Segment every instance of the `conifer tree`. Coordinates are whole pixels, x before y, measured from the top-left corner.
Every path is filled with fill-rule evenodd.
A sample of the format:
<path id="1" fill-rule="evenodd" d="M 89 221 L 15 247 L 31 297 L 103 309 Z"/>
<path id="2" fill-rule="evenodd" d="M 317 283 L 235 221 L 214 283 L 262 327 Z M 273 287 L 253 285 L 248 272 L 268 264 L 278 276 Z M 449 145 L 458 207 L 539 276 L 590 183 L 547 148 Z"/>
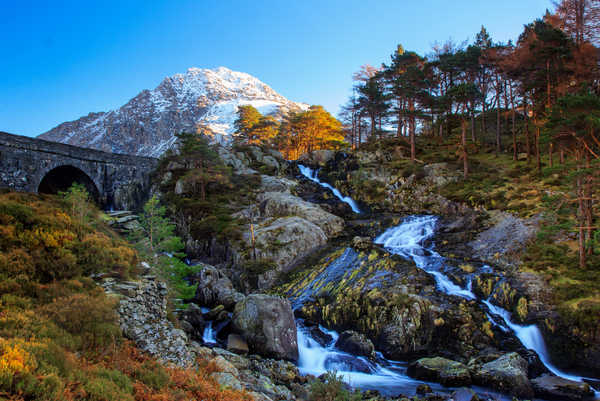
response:
<path id="1" fill-rule="evenodd" d="M 240 105 L 237 112 L 238 116 L 234 123 L 235 133 L 243 140 L 247 142 L 251 142 L 255 139 L 252 135 L 253 130 L 256 125 L 261 121 L 262 115 L 256 108 L 251 105 Z"/>

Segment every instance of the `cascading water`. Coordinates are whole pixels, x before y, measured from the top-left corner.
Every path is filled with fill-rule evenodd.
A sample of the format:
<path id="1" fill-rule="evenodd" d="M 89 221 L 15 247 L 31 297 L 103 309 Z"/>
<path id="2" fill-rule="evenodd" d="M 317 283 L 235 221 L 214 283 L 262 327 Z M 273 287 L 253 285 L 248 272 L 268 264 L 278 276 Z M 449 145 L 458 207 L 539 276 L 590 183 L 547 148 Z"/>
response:
<path id="1" fill-rule="evenodd" d="M 343 196 L 340 191 L 329 184 L 321 181 L 317 178 L 318 170 L 314 170 L 308 167 L 298 164 L 299 169 L 302 175 L 314 182 L 322 186 L 331 190 L 335 196 L 343 202 L 349 205 L 352 209 L 354 213 L 360 214 L 361 210 L 353 199 L 348 196 Z"/>
<path id="2" fill-rule="evenodd" d="M 213 322 L 209 321 L 205 327 L 204 331 L 203 332 L 203 337 L 202 339 L 204 344 L 213 344 L 217 343 L 216 334 L 216 333 L 213 327 Z"/>
<path id="3" fill-rule="evenodd" d="M 399 225 L 389 229 L 375 239 L 375 243 L 383 245 L 390 252 L 401 256 L 407 259 L 412 259 L 418 267 L 434 276 L 438 289 L 446 294 L 458 296 L 472 300 L 478 299 L 471 290 L 471 283 L 469 279 L 467 289 L 462 288 L 451 281 L 447 276 L 443 274 L 445 259 L 433 250 L 433 245 L 427 247 L 425 243 L 434 235 L 434 231 L 437 220 L 437 216 L 411 216 Z M 535 351 L 546 368 L 555 375 L 569 380 L 582 382 L 584 378 L 568 374 L 561 371 L 552 364 L 542 335 L 536 325 L 522 326 L 512 323 L 509 312 L 492 304 L 487 300 L 480 301 L 487 307 L 491 314 L 501 317 L 506 327 L 497 323 L 487 314 L 490 321 L 505 331 L 512 331 L 524 346 Z"/>
<path id="4" fill-rule="evenodd" d="M 548 351 L 544 340 L 540 330 L 536 325 L 521 326 L 512 322 L 510 313 L 501 307 L 494 305 L 488 300 L 482 300 L 482 303 L 486 305 L 492 314 L 501 317 L 504 323 L 515 335 L 526 348 L 534 350 L 537 354 L 542 362 L 548 370 L 557 376 L 574 381 L 584 381 L 583 377 L 568 374 L 560 370 L 551 363 Z"/>
<path id="5" fill-rule="evenodd" d="M 313 338 L 308 327 L 304 326 L 300 318 L 297 322 L 298 331 L 297 332 L 299 355 L 298 367 L 301 373 L 318 376 L 330 371 L 335 371 L 346 383 L 364 390 L 375 389 L 387 395 L 413 392 L 417 385 L 424 382 L 405 376 L 406 364 L 387 360 L 378 352 L 375 362 L 364 357 L 358 357 L 336 349 L 335 344 L 339 336 L 337 332 L 319 326 L 319 330 L 331 339 L 323 345 Z M 446 391 L 443 387 L 437 384 L 429 384 L 436 391 Z"/>
<path id="6" fill-rule="evenodd" d="M 447 294 L 474 300 L 477 297 L 468 289 L 464 289 L 457 285 L 441 272 L 444 267 L 445 259 L 433 250 L 433 245 L 427 248 L 425 242 L 432 238 L 435 233 L 436 216 L 411 216 L 398 226 L 392 227 L 376 238 L 374 242 L 381 245 L 390 252 L 414 261 L 417 266 L 430 274 L 434 276 L 438 289 Z"/>

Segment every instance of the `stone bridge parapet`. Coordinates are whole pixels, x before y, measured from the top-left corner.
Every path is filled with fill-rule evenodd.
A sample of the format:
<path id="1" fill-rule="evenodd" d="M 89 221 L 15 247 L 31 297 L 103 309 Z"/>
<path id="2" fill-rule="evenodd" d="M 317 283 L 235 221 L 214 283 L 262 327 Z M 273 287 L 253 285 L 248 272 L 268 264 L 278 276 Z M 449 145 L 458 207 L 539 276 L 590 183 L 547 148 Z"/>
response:
<path id="1" fill-rule="evenodd" d="M 149 177 L 158 164 L 158 159 L 130 155 L 116 154 L 33 138 L 0 132 L 0 188 L 8 188 L 15 191 L 34 192 L 54 192 L 64 190 L 74 182 L 84 184 L 88 190 L 102 207 L 120 209 L 138 209 L 149 195 L 151 183 Z"/>

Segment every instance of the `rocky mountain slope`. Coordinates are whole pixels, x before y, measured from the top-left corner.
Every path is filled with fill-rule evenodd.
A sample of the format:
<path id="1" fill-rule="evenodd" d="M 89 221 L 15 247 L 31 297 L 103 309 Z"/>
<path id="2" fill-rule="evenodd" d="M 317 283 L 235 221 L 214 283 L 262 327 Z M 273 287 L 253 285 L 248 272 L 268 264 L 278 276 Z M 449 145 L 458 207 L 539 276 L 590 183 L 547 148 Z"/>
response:
<path id="1" fill-rule="evenodd" d="M 267 85 L 251 75 L 220 67 L 214 70 L 191 68 L 184 74 L 178 74 L 165 78 L 154 90 L 144 90 L 119 109 L 106 112 L 91 113 L 75 121 L 65 122 L 38 137 L 43 139 L 112 152 L 150 156 L 159 156 L 175 142 L 175 134 L 183 131 L 196 132 L 202 125 L 208 128 L 214 133 L 216 142 L 226 142 L 232 132 L 238 106 L 248 104 L 257 108 L 261 113 L 279 117 L 289 111 L 306 109 L 308 105 L 291 101 L 280 95 Z"/>

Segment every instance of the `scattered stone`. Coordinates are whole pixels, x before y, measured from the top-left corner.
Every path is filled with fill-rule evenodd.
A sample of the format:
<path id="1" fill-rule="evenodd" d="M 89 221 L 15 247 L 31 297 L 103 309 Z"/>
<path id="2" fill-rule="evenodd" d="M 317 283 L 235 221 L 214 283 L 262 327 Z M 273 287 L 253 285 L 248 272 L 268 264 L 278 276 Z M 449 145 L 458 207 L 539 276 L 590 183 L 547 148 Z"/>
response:
<path id="1" fill-rule="evenodd" d="M 360 250 L 368 250 L 372 247 L 373 243 L 372 244 L 372 239 L 368 237 L 365 237 L 355 236 L 352 241 L 352 245 L 355 249 Z"/>
<path id="2" fill-rule="evenodd" d="M 578 401 L 593 396 L 594 392 L 587 383 L 577 382 L 546 374 L 535 379 L 531 380 L 536 397 L 555 400 L 571 400 Z"/>
<path id="3" fill-rule="evenodd" d="M 237 390 L 242 390 L 243 388 L 241 383 L 234 375 L 230 373 L 220 372 L 214 372 L 209 376 L 214 379 L 222 386 L 226 388 Z"/>
<path id="4" fill-rule="evenodd" d="M 227 350 L 233 352 L 237 354 L 247 354 L 249 351 L 248 344 L 242 336 L 235 334 L 229 334 L 227 341 Z"/>
<path id="5" fill-rule="evenodd" d="M 338 348 L 351 354 L 356 355 L 370 357 L 370 358 L 374 357 L 374 346 L 372 342 L 362 334 L 355 331 L 348 330 L 341 333 L 335 345 Z"/>
<path id="6" fill-rule="evenodd" d="M 120 326 L 124 336 L 134 341 L 137 347 L 147 352 L 160 360 L 173 363 L 183 367 L 190 366 L 194 361 L 194 356 L 189 347 L 186 333 L 182 330 L 175 328 L 173 324 L 167 317 L 167 300 L 168 292 L 165 284 L 154 279 L 143 279 L 138 282 L 117 282 L 113 280 L 104 280 L 101 284 L 108 293 L 120 292 L 121 296 L 118 309 Z"/>
<path id="7" fill-rule="evenodd" d="M 229 278 L 225 274 L 215 267 L 208 265 L 204 265 L 203 269 L 192 278 L 191 281 L 198 284 L 194 300 L 200 305 L 209 307 L 222 305 L 224 309 L 232 310 L 235 304 L 243 299 L 244 295 L 235 290 Z"/>
<path id="8" fill-rule="evenodd" d="M 451 401 L 480 401 L 480 399 L 474 391 L 470 389 L 466 388 L 460 388 L 452 393 Z"/>
<path id="9" fill-rule="evenodd" d="M 425 394 L 432 393 L 433 390 L 432 389 L 428 384 L 426 384 L 422 383 L 424 384 L 419 384 L 416 389 L 416 393 L 419 394 L 423 395 Z"/>
<path id="10" fill-rule="evenodd" d="M 471 376 L 468 368 L 464 364 L 441 357 L 433 358 L 422 358 L 410 364 L 407 370 L 407 374 L 418 379 L 438 382 L 445 386 L 450 387 L 466 386 L 471 384 Z"/>
<path id="11" fill-rule="evenodd" d="M 309 330 L 312 338 L 316 341 L 322 346 L 325 347 L 329 345 L 333 341 L 333 337 L 330 335 L 322 331 L 319 327 L 320 326 L 313 326 L 309 328 Z"/>
<path id="12" fill-rule="evenodd" d="M 210 361 L 216 368 L 219 372 L 229 373 L 235 376 L 239 376 L 239 372 L 237 368 L 223 357 L 223 356 L 220 355 L 216 357 L 210 360 Z"/>
<path id="13" fill-rule="evenodd" d="M 196 304 L 190 303 L 185 311 L 181 313 L 180 319 L 182 324 L 182 328 L 194 339 L 202 339 L 204 330 L 206 325 L 203 315 L 202 311 Z"/>
<path id="14" fill-rule="evenodd" d="M 500 391 L 512 394 L 518 397 L 531 398 L 534 394 L 533 389 L 527 375 L 528 369 L 527 362 L 518 354 L 514 352 L 506 354 L 495 360 L 484 364 L 474 374 L 474 381 L 478 384 L 491 387 Z"/>

